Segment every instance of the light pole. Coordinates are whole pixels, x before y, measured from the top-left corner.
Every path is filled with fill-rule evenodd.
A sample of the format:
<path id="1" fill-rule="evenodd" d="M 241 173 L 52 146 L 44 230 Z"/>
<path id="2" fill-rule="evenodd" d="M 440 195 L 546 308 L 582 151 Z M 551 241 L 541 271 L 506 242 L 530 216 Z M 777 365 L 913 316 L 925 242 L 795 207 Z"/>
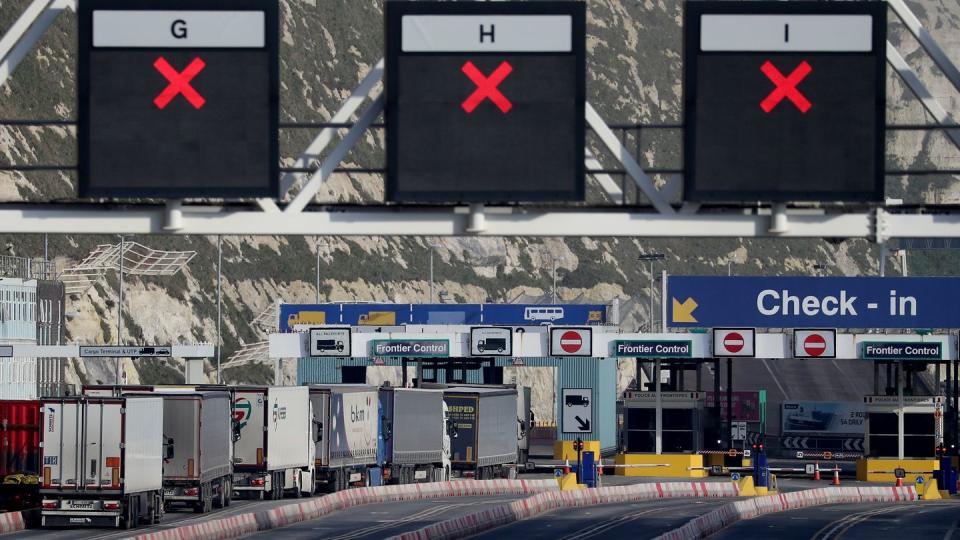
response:
<path id="1" fill-rule="evenodd" d="M 553 285 L 552 290 L 552 303 L 555 304 L 557 303 L 557 260 L 566 261 L 565 257 L 561 256 L 559 257 L 555 256 L 553 257 L 552 274 Z"/>
<path id="2" fill-rule="evenodd" d="M 118 297 L 117 316 L 117 345 L 122 345 L 122 310 L 123 298 L 124 246 L 124 236 L 120 234 L 119 253 Z M 120 384 L 120 366 L 121 360 L 118 356 L 115 361 L 115 384 Z"/>
<path id="3" fill-rule="evenodd" d="M 654 301 L 654 279 L 653 266 L 654 262 L 663 261 L 665 260 L 665 254 L 661 253 L 650 253 L 646 254 L 640 254 L 638 257 L 638 261 L 649 263 L 649 273 L 650 285 L 649 306 L 648 327 L 648 331 L 652 332 L 654 328 L 654 313 L 653 309 Z"/>
<path id="4" fill-rule="evenodd" d="M 439 242 L 434 241 L 426 243 L 430 247 L 429 262 L 429 303 L 434 303 L 434 256 L 436 248 L 440 246 Z"/>
<path id="5" fill-rule="evenodd" d="M 327 247 L 328 243 L 319 237 L 317 237 L 316 242 L 316 260 L 315 264 L 316 282 L 315 284 L 316 288 L 316 303 L 319 304 L 321 300 L 320 295 L 320 270 L 321 246 Z"/>
<path id="6" fill-rule="evenodd" d="M 216 378 L 217 384 L 221 384 L 221 361 L 222 339 L 222 235 L 217 235 L 217 250 L 218 254 L 217 263 L 217 325 L 216 372 Z"/>

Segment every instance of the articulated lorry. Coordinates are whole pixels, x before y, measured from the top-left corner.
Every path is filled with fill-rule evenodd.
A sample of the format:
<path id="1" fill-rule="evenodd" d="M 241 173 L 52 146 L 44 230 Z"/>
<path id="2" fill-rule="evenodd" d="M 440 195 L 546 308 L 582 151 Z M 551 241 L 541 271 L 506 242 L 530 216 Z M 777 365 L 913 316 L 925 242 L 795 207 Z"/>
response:
<path id="1" fill-rule="evenodd" d="M 166 450 L 162 434 L 158 428 L 165 420 L 163 399 L 144 395 L 119 397 L 42 399 L 41 404 L 42 469 L 41 496 L 41 525 L 45 527 L 65 526 L 76 527 L 133 527 L 140 523 L 155 524 L 160 522 L 164 506 L 163 465 Z"/>
<path id="2" fill-rule="evenodd" d="M 382 415 L 381 431 L 385 452 L 384 478 L 392 483 L 405 484 L 448 480 L 451 475 L 450 453 L 451 449 L 450 424 L 442 390 L 383 387 L 379 390 Z"/>
<path id="3" fill-rule="evenodd" d="M 257 387 L 242 386 L 234 388 L 233 413 L 239 435 L 234 447 L 233 489 L 235 493 L 253 498 L 281 499 L 286 492 L 298 497 L 302 494 L 312 495 L 315 491 L 314 464 L 313 416 L 308 388 L 304 386 L 292 387 Z"/>
<path id="4" fill-rule="evenodd" d="M 312 439 L 315 445 L 315 478 L 318 489 L 327 492 L 341 491 L 351 486 L 366 485 L 371 477 L 371 470 L 379 467 L 377 456 L 380 417 L 379 410 L 378 387 L 363 385 L 331 385 L 309 385 L 309 391 L 313 417 Z"/>
<path id="5" fill-rule="evenodd" d="M 163 435 L 172 449 L 172 454 L 165 462 L 163 472 L 164 497 L 167 505 L 184 505 L 192 508 L 199 513 L 209 512 L 212 508 L 229 506 L 232 496 L 234 427 L 233 429 L 230 393 L 222 391 L 166 392 L 158 390 L 148 395 L 162 396 L 164 405 L 163 424 Z M 150 425 L 158 426 L 154 420 Z"/>
<path id="6" fill-rule="evenodd" d="M 483 479 L 514 476 L 516 472 L 520 435 L 517 412 L 518 393 L 516 388 L 468 386 L 450 386 L 444 390 L 444 400 L 448 407 L 449 415 L 456 436 L 452 440 L 452 468 L 463 475 Z"/>

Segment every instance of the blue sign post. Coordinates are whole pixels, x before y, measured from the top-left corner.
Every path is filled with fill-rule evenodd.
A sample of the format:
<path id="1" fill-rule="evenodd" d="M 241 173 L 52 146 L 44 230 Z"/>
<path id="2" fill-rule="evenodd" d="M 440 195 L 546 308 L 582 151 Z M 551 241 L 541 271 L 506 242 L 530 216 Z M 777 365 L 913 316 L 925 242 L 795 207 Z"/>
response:
<path id="1" fill-rule="evenodd" d="M 668 325 L 675 328 L 702 328 L 732 326 L 766 328 L 960 328 L 960 278 L 790 277 L 669 276 L 667 281 Z"/>

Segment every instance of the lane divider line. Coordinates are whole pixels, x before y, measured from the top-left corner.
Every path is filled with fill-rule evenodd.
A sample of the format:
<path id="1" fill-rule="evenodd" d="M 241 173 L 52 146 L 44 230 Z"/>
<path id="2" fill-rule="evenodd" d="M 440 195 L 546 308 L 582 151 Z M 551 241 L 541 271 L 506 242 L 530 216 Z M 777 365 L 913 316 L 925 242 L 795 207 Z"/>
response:
<path id="1" fill-rule="evenodd" d="M 393 537 L 389 540 L 442 540 L 462 538 L 490 530 L 500 526 L 561 509 L 672 498 L 727 498 L 739 496 L 739 490 L 734 482 L 658 482 L 566 491 L 551 491 L 540 493 L 524 499 L 456 518 L 450 519 Z"/>
<path id="2" fill-rule="evenodd" d="M 527 495 L 560 489 L 554 479 L 534 480 L 502 480 L 464 480 L 445 482 L 356 488 L 269 509 L 241 514 L 218 519 L 214 513 L 207 521 L 149 532 L 133 536 L 137 540 L 226 540 L 322 517 L 331 513 L 360 505 L 465 496 L 470 497 L 484 496 Z"/>
<path id="3" fill-rule="evenodd" d="M 874 503 L 905 503 L 919 500 L 913 485 L 902 487 L 826 487 L 774 495 L 763 496 L 730 503 L 696 518 L 678 528 L 659 536 L 654 540 L 674 540 L 703 539 L 739 521 L 763 515 L 802 508 L 833 504 Z"/>

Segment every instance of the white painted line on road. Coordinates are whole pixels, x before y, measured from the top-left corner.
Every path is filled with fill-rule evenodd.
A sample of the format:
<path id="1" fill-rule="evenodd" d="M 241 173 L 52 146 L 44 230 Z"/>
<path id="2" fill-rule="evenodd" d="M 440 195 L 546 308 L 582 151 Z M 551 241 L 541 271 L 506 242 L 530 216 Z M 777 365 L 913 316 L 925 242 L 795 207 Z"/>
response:
<path id="1" fill-rule="evenodd" d="M 960 524 L 960 520 L 955 520 L 951 525 L 944 535 L 943 540 L 951 540 L 954 534 L 958 527 L 958 524 Z"/>

